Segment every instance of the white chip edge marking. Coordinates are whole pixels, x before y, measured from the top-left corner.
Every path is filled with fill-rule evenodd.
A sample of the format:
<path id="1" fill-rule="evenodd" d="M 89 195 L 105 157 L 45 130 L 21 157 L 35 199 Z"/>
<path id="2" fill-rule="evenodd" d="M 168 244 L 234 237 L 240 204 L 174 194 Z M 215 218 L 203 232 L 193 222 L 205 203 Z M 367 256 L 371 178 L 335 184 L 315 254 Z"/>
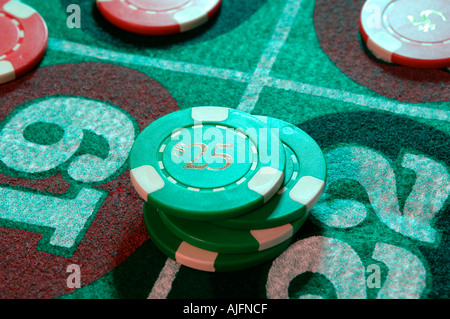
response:
<path id="1" fill-rule="evenodd" d="M 171 138 L 172 140 L 176 138 L 177 136 L 181 134 L 181 130 L 183 129 L 178 129 L 178 130 L 172 133 Z"/>
<path id="2" fill-rule="evenodd" d="M 291 158 L 294 164 L 295 164 L 299 161 L 297 161 L 297 157 L 295 155 L 291 155 Z"/>
<path id="3" fill-rule="evenodd" d="M 255 174 L 248 183 L 248 188 L 264 197 L 264 203 L 265 203 L 272 198 L 274 194 L 278 191 L 281 184 L 283 180 L 284 173 L 281 171 L 271 167 L 261 167 Z M 276 183 L 272 182 L 276 179 Z"/>
<path id="4" fill-rule="evenodd" d="M 178 12 L 173 15 L 173 18 L 177 21 L 180 26 L 180 31 L 183 32 L 193 29 L 201 25 L 206 23 L 208 20 L 208 16 L 206 11 L 198 7 L 189 7 L 184 10 Z"/>
<path id="5" fill-rule="evenodd" d="M 371 52 L 379 58 L 383 60 L 388 62 L 392 62 L 392 54 L 399 50 L 402 46 L 402 42 L 397 39 L 391 35 L 386 32 L 379 32 L 369 38 L 367 42 L 367 46 Z"/>
<path id="6" fill-rule="evenodd" d="M 289 193 L 289 197 L 293 200 L 306 206 L 308 211 L 313 208 L 315 204 L 316 204 L 320 197 L 319 195 L 323 192 L 325 186 L 325 182 L 319 179 L 312 176 L 304 176 L 296 183 Z"/>
<path id="7" fill-rule="evenodd" d="M 177 181 L 173 178 L 170 176 L 169 176 L 166 178 L 174 184 L 177 184 Z"/>
<path id="8" fill-rule="evenodd" d="M 197 108 L 192 108 L 191 112 L 191 116 L 193 120 L 198 121 L 224 121 L 228 119 L 229 113 L 229 109 L 224 107 L 195 107 Z"/>
<path id="9" fill-rule="evenodd" d="M 178 248 L 175 254 L 175 258 L 177 262 L 186 266 L 196 269 L 213 272 L 215 271 L 214 264 L 217 257 L 218 253 L 205 250 L 191 245 L 183 241 Z"/>
<path id="10" fill-rule="evenodd" d="M 236 134 L 242 138 L 245 139 L 247 139 L 247 135 L 240 131 L 241 130 L 236 130 Z"/>
<path id="11" fill-rule="evenodd" d="M 265 250 L 283 242 L 288 239 L 293 235 L 293 226 L 290 224 L 286 224 L 280 226 L 267 229 L 250 230 L 250 232 L 255 239 L 259 242 L 259 251 Z"/>
<path id="12" fill-rule="evenodd" d="M 0 83 L 5 83 L 13 80 L 16 78 L 15 71 L 15 70 L 12 64 L 8 61 L 0 61 Z"/>
<path id="13" fill-rule="evenodd" d="M 139 195 L 146 201 L 148 194 L 152 193 L 158 190 L 163 188 L 165 184 L 163 179 L 161 177 L 157 172 L 153 166 L 147 165 L 142 166 L 138 167 L 131 170 L 130 173 L 132 183 Z"/>
<path id="14" fill-rule="evenodd" d="M 16 17 L 20 19 L 26 19 L 30 17 L 37 12 L 34 9 L 27 5 L 17 1 L 10 1 L 6 3 L 5 3 L 3 7 L 3 10 Z"/>

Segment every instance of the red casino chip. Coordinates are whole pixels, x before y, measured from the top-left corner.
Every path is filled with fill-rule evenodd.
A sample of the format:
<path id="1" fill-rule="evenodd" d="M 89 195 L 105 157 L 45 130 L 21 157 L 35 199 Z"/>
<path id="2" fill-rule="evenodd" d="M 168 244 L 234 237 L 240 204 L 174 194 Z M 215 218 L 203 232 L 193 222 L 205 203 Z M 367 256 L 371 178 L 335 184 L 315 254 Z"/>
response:
<path id="1" fill-rule="evenodd" d="M 169 0 L 165 1 L 153 0 L 97 0 L 97 6 L 102 15 L 110 22 L 120 28 L 135 33 L 149 35 L 164 35 L 181 33 L 195 28 L 205 23 L 213 17 L 218 11 L 221 5 L 222 0 Z"/>
<path id="2" fill-rule="evenodd" d="M 0 0 L 0 84 L 6 83 L 24 75 L 37 66 L 37 65 L 43 57 L 45 53 L 48 41 L 48 32 L 46 24 L 43 18 L 32 8 L 23 3 L 16 1 Z"/>
<path id="3" fill-rule="evenodd" d="M 360 15 L 360 33 L 369 50 L 378 58 L 387 62 L 417 68 L 444 68 L 450 66 L 450 5 L 448 0 L 367 0 L 362 8 Z"/>

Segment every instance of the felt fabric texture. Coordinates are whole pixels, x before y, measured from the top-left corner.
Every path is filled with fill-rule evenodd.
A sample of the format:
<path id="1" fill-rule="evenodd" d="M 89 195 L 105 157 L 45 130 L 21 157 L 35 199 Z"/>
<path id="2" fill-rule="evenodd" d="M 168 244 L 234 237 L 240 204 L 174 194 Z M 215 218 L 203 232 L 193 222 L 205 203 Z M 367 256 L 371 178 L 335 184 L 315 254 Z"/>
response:
<path id="1" fill-rule="evenodd" d="M 32 198 L 37 208 L 44 204 L 49 196 L 68 201 L 66 209 L 59 218 L 68 218 L 80 204 L 69 200 L 77 197 L 82 189 L 92 189 L 102 194 L 101 207 L 97 205 L 74 244 L 64 249 L 50 242 L 54 228 L 40 222 L 37 217 L 22 221 L 21 213 L 33 216 L 34 211 L 24 206 L 25 211 L 17 211 L 14 219 L 1 219 L 2 245 L 2 269 L 9 269 L 2 272 L 2 290 L 7 298 L 18 298 L 30 296 L 49 298 L 68 293 L 72 290 L 66 285 L 67 275 L 66 268 L 75 263 L 83 269 L 83 282 L 88 284 L 124 261 L 147 239 L 142 216 L 142 203 L 129 181 L 129 175 L 126 160 L 114 175 L 99 183 L 80 183 L 68 174 L 67 162 L 45 172 L 25 173 L 9 168 L 4 162 L 7 156 L 2 152 L 0 183 L 10 190 L 20 190 L 27 194 L 42 195 Z M 167 91 L 156 82 L 138 71 L 118 66 L 95 63 L 75 63 L 50 66 L 37 69 L 30 75 L 0 87 L 2 129 L 38 101 L 51 101 L 57 97 L 78 97 L 82 99 L 105 102 L 120 106 L 133 120 L 133 132 L 138 132 L 158 117 L 178 109 L 177 104 Z M 109 141 L 99 134 L 79 127 L 83 137 L 72 159 L 88 154 L 105 159 L 111 153 Z M 71 128 L 72 123 L 64 125 L 61 121 L 60 125 L 28 125 L 23 135 L 30 143 L 43 145 L 59 142 L 61 130 Z M 15 203 L 16 197 L 2 197 L 2 209 L 13 211 L 15 207 L 22 207 L 21 203 Z M 108 117 L 104 120 L 98 119 L 98 129 L 108 126 Z M 33 163 L 34 158 L 25 154 L 19 160 Z M 54 206 L 46 213 L 51 216 L 57 210 Z M 72 121 L 77 125 L 75 116 Z M 43 122 L 47 118 L 44 113 Z"/>

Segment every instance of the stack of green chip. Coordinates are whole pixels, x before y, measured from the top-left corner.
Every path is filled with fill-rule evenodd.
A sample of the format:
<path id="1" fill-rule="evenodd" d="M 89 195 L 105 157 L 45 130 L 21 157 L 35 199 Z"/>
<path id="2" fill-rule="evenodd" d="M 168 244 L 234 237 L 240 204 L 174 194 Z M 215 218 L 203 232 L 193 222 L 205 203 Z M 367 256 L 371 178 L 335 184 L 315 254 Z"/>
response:
<path id="1" fill-rule="evenodd" d="M 304 223 L 310 210 L 318 200 L 324 190 L 326 175 L 326 165 L 322 151 L 315 141 L 303 131 L 288 123 L 273 118 L 252 116 L 246 113 L 225 107 L 196 107 L 171 113 L 155 121 L 142 131 L 135 142 L 130 155 L 130 171 L 132 183 L 145 202 L 144 215 L 147 230 L 155 245 L 169 257 L 186 266 L 205 271 L 233 271 L 252 267 L 274 258 L 286 249 L 294 235 Z"/>

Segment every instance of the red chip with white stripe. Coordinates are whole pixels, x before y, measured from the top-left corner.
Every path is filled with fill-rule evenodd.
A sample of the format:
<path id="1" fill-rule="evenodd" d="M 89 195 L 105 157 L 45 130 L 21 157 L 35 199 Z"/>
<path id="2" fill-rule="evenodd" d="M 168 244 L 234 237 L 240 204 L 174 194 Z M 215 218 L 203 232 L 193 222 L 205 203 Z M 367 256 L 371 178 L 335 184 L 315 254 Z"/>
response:
<path id="1" fill-rule="evenodd" d="M 158 0 L 97 0 L 97 6 L 102 15 L 111 23 L 120 28 L 130 32 L 147 35 L 165 35 L 181 33 L 195 28 L 207 22 L 219 11 L 222 0 L 168 0 L 164 1 Z"/>
<path id="2" fill-rule="evenodd" d="M 360 33 L 369 50 L 378 58 L 384 61 L 406 66 L 420 68 L 444 68 L 450 66 L 450 0 L 367 0 L 362 8 L 360 16 Z"/>
<path id="3" fill-rule="evenodd" d="M 38 65 L 45 53 L 48 41 L 48 32 L 46 24 L 43 18 L 34 9 L 23 3 L 13 0 L 0 0 L 0 84 L 6 83 L 26 74 Z"/>

